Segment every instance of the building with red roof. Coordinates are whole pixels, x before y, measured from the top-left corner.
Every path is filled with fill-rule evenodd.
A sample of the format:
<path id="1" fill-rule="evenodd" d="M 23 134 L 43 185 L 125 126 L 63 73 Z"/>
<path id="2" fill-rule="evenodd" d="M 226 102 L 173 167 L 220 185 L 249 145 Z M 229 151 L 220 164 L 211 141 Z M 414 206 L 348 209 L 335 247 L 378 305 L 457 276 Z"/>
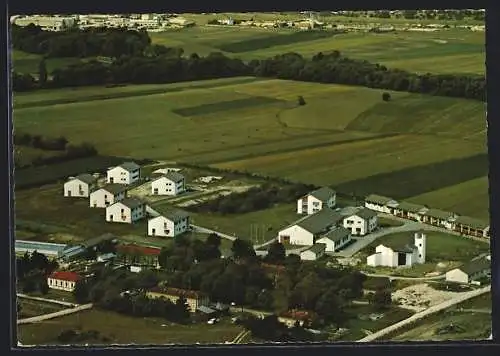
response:
<path id="1" fill-rule="evenodd" d="M 49 275 L 47 280 L 49 288 L 67 291 L 72 292 L 75 288 L 77 282 L 82 279 L 82 276 L 75 272 L 67 271 L 55 271 Z"/>
<path id="2" fill-rule="evenodd" d="M 158 268 L 160 267 L 158 258 L 162 249 L 157 248 L 142 246 L 135 244 L 121 244 L 116 247 L 116 257 L 115 261 L 123 264 L 143 267 L 150 268 Z"/>
<path id="3" fill-rule="evenodd" d="M 199 307 L 204 306 L 208 306 L 210 302 L 208 295 L 205 293 L 198 291 L 181 289 L 169 287 L 155 287 L 146 292 L 149 298 L 164 298 L 169 300 L 174 303 L 180 298 L 183 297 L 185 298 L 191 312 L 195 312 Z"/>

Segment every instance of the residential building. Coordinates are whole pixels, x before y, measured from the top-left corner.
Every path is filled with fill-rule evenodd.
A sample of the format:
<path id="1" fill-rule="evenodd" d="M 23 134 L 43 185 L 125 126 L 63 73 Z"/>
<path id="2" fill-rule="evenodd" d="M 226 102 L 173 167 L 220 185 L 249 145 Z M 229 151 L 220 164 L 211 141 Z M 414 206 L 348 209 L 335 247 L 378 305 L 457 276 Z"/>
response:
<path id="1" fill-rule="evenodd" d="M 322 237 L 315 242 L 320 243 L 327 245 L 326 246 L 325 252 L 333 252 L 337 251 L 345 245 L 351 241 L 351 236 L 350 231 L 343 227 L 337 227 L 327 233 Z"/>
<path id="2" fill-rule="evenodd" d="M 92 208 L 105 208 L 117 202 L 121 201 L 125 199 L 127 194 L 127 189 L 125 186 L 118 184 L 107 184 L 107 185 L 90 193 L 90 197 L 89 201 Z"/>
<path id="3" fill-rule="evenodd" d="M 175 196 L 182 193 L 186 191 L 185 184 L 185 179 L 183 175 L 177 172 L 171 171 L 151 182 L 151 193 L 154 195 L 162 195 Z"/>
<path id="4" fill-rule="evenodd" d="M 140 166 L 133 162 L 126 162 L 118 166 L 108 169 L 107 174 L 107 183 L 114 183 L 127 185 L 132 184 L 140 180 Z"/>
<path id="5" fill-rule="evenodd" d="M 375 250 L 375 253 L 367 257 L 367 265 L 375 267 L 378 266 L 394 267 L 405 266 L 411 267 L 415 264 L 421 264 L 425 263 L 426 255 L 426 235 L 422 232 L 416 232 L 413 237 L 413 243 L 406 243 L 402 242 L 392 243 L 386 243 L 378 245 Z"/>
<path id="6" fill-rule="evenodd" d="M 367 208 L 364 208 L 359 210 L 355 213 L 351 215 L 344 218 L 343 223 L 344 228 L 349 229 L 352 235 L 363 236 L 372 232 L 377 229 L 378 225 L 378 217 L 376 212 Z"/>
<path id="7" fill-rule="evenodd" d="M 453 213 L 437 209 L 432 209 L 432 208 L 421 214 L 421 218 L 420 221 L 427 224 L 445 228 L 450 230 L 454 229 L 455 222 L 457 215 Z"/>
<path id="8" fill-rule="evenodd" d="M 156 269 L 160 267 L 159 260 L 158 260 L 161 250 L 162 249 L 135 245 L 137 244 L 121 244 L 116 247 L 116 253 L 115 262 L 127 265 Z"/>
<path id="9" fill-rule="evenodd" d="M 372 210 L 383 213 L 390 214 L 394 214 L 394 209 L 398 207 L 398 202 L 391 198 L 375 194 L 371 194 L 365 198 L 365 207 Z"/>
<path id="10" fill-rule="evenodd" d="M 405 202 L 399 202 L 398 207 L 394 208 L 393 215 L 406 219 L 417 221 L 420 221 L 423 214 L 425 214 L 429 209 L 422 205 Z"/>
<path id="11" fill-rule="evenodd" d="M 311 324 L 318 317 L 315 313 L 307 311 L 295 310 L 292 310 L 282 313 L 278 316 L 278 321 L 284 323 L 287 327 L 292 327 L 296 324 L 297 320 L 301 326 L 306 326 Z"/>
<path id="12" fill-rule="evenodd" d="M 174 237 L 183 233 L 187 231 L 189 227 L 190 223 L 189 218 L 189 214 L 183 211 L 177 211 L 173 212 L 170 212 L 166 214 L 158 216 L 149 220 L 148 223 L 148 235 L 151 236 Z"/>
<path id="13" fill-rule="evenodd" d="M 482 278 L 491 276 L 491 262 L 486 258 L 479 258 L 452 270 L 446 272 L 445 277 L 446 282 L 454 282 L 464 284 L 478 284 L 478 280 Z"/>
<path id="14" fill-rule="evenodd" d="M 300 258 L 301 260 L 310 261 L 314 261 L 318 259 L 324 255 L 325 253 L 326 248 L 326 244 L 320 243 L 316 243 L 308 249 L 301 252 L 300 254 Z"/>
<path id="15" fill-rule="evenodd" d="M 64 197 L 89 197 L 91 191 L 96 187 L 97 181 L 95 177 L 90 174 L 82 174 L 75 177 L 70 177 L 67 182 L 64 183 Z"/>
<path id="16" fill-rule="evenodd" d="M 144 218 L 146 215 L 146 204 L 142 200 L 135 198 L 127 198 L 110 206 L 106 207 L 106 221 L 111 222 L 129 223 L 133 223 Z"/>
<path id="17" fill-rule="evenodd" d="M 342 221 L 343 217 L 339 214 L 329 208 L 325 208 L 316 213 L 302 218 L 288 226 L 278 232 L 278 241 L 281 243 L 287 243 L 295 245 L 312 246 L 316 240 L 336 226 Z"/>
<path id="18" fill-rule="evenodd" d="M 328 187 L 323 187 L 312 192 L 298 199 L 297 204 L 297 214 L 306 214 L 310 215 L 318 212 L 325 207 L 329 208 L 333 208 L 336 204 L 336 192 Z"/>
<path id="19" fill-rule="evenodd" d="M 208 307 L 210 303 L 209 297 L 205 293 L 197 291 L 188 290 L 173 288 L 167 288 L 156 287 L 146 292 L 147 297 L 152 298 L 164 298 L 173 302 L 174 303 L 181 297 L 185 298 L 191 312 L 196 312 L 199 308 L 203 306 Z"/>
<path id="20" fill-rule="evenodd" d="M 69 292 L 75 291 L 74 290 L 77 282 L 83 278 L 77 273 L 69 271 L 55 271 L 49 275 L 47 281 L 49 288 L 61 290 Z"/>
<path id="21" fill-rule="evenodd" d="M 464 235 L 479 237 L 490 238 L 490 227 L 488 223 L 483 221 L 465 216 L 457 216 L 454 222 L 454 230 Z"/>

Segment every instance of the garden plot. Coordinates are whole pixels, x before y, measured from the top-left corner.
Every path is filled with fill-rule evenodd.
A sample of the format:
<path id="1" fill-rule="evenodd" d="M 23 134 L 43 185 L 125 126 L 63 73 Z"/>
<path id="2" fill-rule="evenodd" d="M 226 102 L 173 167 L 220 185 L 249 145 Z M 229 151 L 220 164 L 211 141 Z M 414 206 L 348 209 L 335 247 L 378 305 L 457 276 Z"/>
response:
<path id="1" fill-rule="evenodd" d="M 413 310 L 419 312 L 433 306 L 447 301 L 457 296 L 458 292 L 443 291 L 434 289 L 426 283 L 411 286 L 395 291 L 392 295 L 392 300 L 402 308 Z"/>

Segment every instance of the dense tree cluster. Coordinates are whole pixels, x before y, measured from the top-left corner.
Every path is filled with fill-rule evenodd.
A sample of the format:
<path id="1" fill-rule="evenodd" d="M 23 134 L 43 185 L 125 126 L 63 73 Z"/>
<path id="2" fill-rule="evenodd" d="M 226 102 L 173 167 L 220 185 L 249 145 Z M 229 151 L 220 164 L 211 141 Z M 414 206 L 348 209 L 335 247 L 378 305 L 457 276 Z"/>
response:
<path id="1" fill-rule="evenodd" d="M 241 321 L 241 323 L 246 329 L 251 331 L 253 337 L 263 340 L 278 342 L 296 342 L 317 341 L 315 335 L 307 331 L 299 325 L 289 328 L 283 323 L 279 321 L 277 315 L 270 315 L 261 319 L 254 316 L 249 316 Z"/>
<path id="2" fill-rule="evenodd" d="M 57 262 L 51 261 L 44 255 L 35 251 L 30 254 L 27 252 L 21 257 L 16 257 L 16 274 L 17 282 L 21 290 L 26 293 L 37 291 L 45 295 L 48 291 L 47 276 L 58 267 Z"/>
<path id="3" fill-rule="evenodd" d="M 56 138 L 52 138 L 44 137 L 41 135 L 32 135 L 28 133 L 14 133 L 13 140 L 15 145 L 31 147 L 44 150 L 65 151 L 68 140 L 63 136 Z"/>
<path id="4" fill-rule="evenodd" d="M 224 214 L 239 214 L 266 209 L 278 203 L 289 203 L 294 201 L 299 197 L 304 195 L 311 190 L 312 186 L 303 184 L 290 184 L 282 186 L 268 182 L 259 187 L 254 187 L 245 192 L 235 193 L 225 196 L 221 196 L 216 199 L 210 200 L 197 205 L 190 206 L 188 209 L 194 212 L 212 212 Z"/>

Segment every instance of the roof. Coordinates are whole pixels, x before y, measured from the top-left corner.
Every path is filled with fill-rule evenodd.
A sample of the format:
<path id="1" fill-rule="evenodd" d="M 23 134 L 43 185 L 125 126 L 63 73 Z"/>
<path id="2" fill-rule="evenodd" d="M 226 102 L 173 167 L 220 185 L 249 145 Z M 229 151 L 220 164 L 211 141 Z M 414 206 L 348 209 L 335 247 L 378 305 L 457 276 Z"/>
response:
<path id="1" fill-rule="evenodd" d="M 366 202 L 370 202 L 375 203 L 380 205 L 384 205 L 393 200 L 392 198 L 387 197 L 375 194 L 369 194 L 365 199 Z"/>
<path id="2" fill-rule="evenodd" d="M 465 216 L 458 216 L 455 221 L 455 223 L 464 225 L 469 226 L 475 229 L 479 229 L 483 230 L 489 227 L 489 223 L 473 218 Z"/>
<path id="3" fill-rule="evenodd" d="M 114 194 L 118 194 L 127 191 L 127 187 L 124 185 L 116 183 L 111 183 L 103 186 L 101 189 L 108 191 L 108 192 Z"/>
<path id="4" fill-rule="evenodd" d="M 69 271 L 55 271 L 49 275 L 49 278 L 54 279 L 67 281 L 76 282 L 78 281 L 82 278 L 78 273 Z"/>
<path id="5" fill-rule="evenodd" d="M 93 175 L 85 173 L 83 174 L 81 174 L 75 177 L 75 179 L 77 179 L 87 184 L 92 184 L 96 183 L 97 180 Z"/>
<path id="6" fill-rule="evenodd" d="M 422 215 L 424 215 L 440 219 L 447 220 L 451 218 L 456 215 L 454 213 L 436 209 L 431 208 Z"/>
<path id="7" fill-rule="evenodd" d="M 334 194 L 335 196 L 335 191 L 328 187 L 323 187 L 309 193 L 309 195 L 310 195 L 324 202 L 331 198 Z"/>
<path id="8" fill-rule="evenodd" d="M 309 251 L 315 253 L 315 254 L 324 253 L 326 249 L 326 244 L 322 243 L 316 243 L 308 249 L 302 252 L 304 252 Z"/>
<path id="9" fill-rule="evenodd" d="M 135 170 L 140 169 L 140 166 L 133 162 L 125 162 L 118 166 L 130 172 Z"/>
<path id="10" fill-rule="evenodd" d="M 206 294 L 200 291 L 188 290 L 169 287 L 155 287 L 149 290 L 152 292 L 159 293 L 171 296 L 183 296 L 187 298 L 198 298 L 204 296 L 206 296 Z"/>
<path id="11" fill-rule="evenodd" d="M 174 222 L 176 222 L 186 218 L 189 218 L 190 214 L 189 213 L 182 210 L 176 210 L 178 209 L 174 210 L 170 210 L 163 213 L 162 215 L 158 216 L 159 217 L 163 217 Z"/>
<path id="12" fill-rule="evenodd" d="M 183 175 L 179 173 L 174 171 L 170 171 L 165 174 L 164 177 L 176 183 L 181 181 L 184 180 L 184 176 Z"/>
<path id="13" fill-rule="evenodd" d="M 424 206 L 424 205 L 415 204 L 402 201 L 404 202 L 400 202 L 397 208 L 400 210 L 402 210 L 415 213 L 420 213 L 421 211 L 425 211 L 429 209 Z"/>
<path id="14" fill-rule="evenodd" d="M 362 208 L 354 214 L 352 215 L 355 215 L 363 219 L 370 219 L 378 215 L 377 214 L 377 213 L 371 210 L 366 208 Z"/>
<path id="15" fill-rule="evenodd" d="M 411 253 L 417 248 L 414 244 L 414 234 L 411 234 L 411 240 L 409 237 L 407 240 L 397 241 L 392 241 L 381 243 L 381 245 L 383 245 L 387 247 L 392 249 L 394 252 Z"/>
<path id="16" fill-rule="evenodd" d="M 296 225 L 301 227 L 311 233 L 315 234 L 323 232 L 333 225 L 341 221 L 343 217 L 339 214 L 329 208 L 324 208 L 316 213 L 305 217 L 301 219 L 290 225 L 291 226 Z"/>
<path id="17" fill-rule="evenodd" d="M 481 258 L 469 262 L 457 268 L 459 269 L 469 275 L 470 275 L 487 270 L 491 268 L 491 263 L 485 258 Z"/>
<path id="18" fill-rule="evenodd" d="M 125 254 L 133 254 L 149 256 L 157 256 L 160 254 L 161 250 L 158 248 L 156 248 L 141 246 L 134 244 L 125 244 L 127 245 L 121 244 L 123 245 L 118 245 L 116 248 L 117 252 L 119 252 Z"/>
<path id="19" fill-rule="evenodd" d="M 120 203 L 126 206 L 131 209 L 133 209 L 140 206 L 145 204 L 145 202 L 137 198 L 131 197 L 127 198 L 126 198 L 121 201 L 120 201 L 115 204 L 119 204 Z"/>
<path id="20" fill-rule="evenodd" d="M 216 312 L 217 311 L 213 309 L 205 306 L 200 306 L 196 309 L 201 312 L 207 314 L 211 314 Z"/>
<path id="21" fill-rule="evenodd" d="M 116 236 L 110 233 L 106 233 L 106 234 L 101 235 L 91 239 L 85 241 L 81 243 L 81 245 L 88 248 L 89 247 L 91 247 L 97 245 L 102 242 L 115 239 L 117 237 Z"/>
<path id="22" fill-rule="evenodd" d="M 327 238 L 334 242 L 338 242 L 339 241 L 343 238 L 350 235 L 350 231 L 343 227 L 339 227 L 332 230 L 325 234 L 322 238 Z"/>
<path id="23" fill-rule="evenodd" d="M 346 207 L 340 209 L 342 210 L 338 211 L 339 213 L 340 214 L 344 216 L 350 216 L 354 215 L 359 211 L 359 207 L 348 206 Z"/>
<path id="24" fill-rule="evenodd" d="M 280 314 L 279 317 L 291 319 L 300 320 L 309 320 L 314 317 L 314 313 L 306 311 L 296 310 L 290 310 Z"/>

